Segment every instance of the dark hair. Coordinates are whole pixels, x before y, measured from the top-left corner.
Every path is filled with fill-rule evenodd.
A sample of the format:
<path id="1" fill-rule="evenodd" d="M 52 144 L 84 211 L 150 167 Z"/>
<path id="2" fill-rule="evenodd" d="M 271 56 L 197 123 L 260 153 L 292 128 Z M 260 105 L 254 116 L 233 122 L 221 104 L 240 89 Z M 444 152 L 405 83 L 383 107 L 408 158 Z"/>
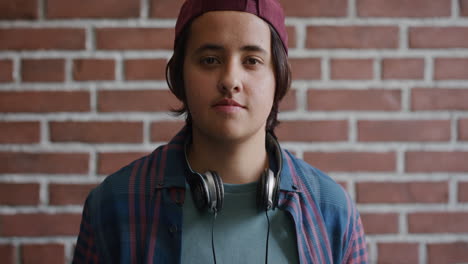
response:
<path id="1" fill-rule="evenodd" d="M 289 89 L 291 82 L 291 73 L 289 64 L 287 54 L 280 37 L 274 28 L 268 24 L 271 32 L 271 53 L 273 61 L 273 67 L 275 79 L 275 92 L 273 105 L 270 113 L 267 119 L 266 126 L 266 131 L 274 135 L 274 129 L 279 123 L 277 118 L 279 103 Z M 186 125 L 191 127 L 192 123 L 192 118 L 188 109 L 184 85 L 183 72 L 183 66 L 184 62 L 186 45 L 190 35 L 190 26 L 186 26 L 184 30 L 182 30 L 176 41 L 173 55 L 166 65 L 166 80 L 169 87 L 172 92 L 183 104 L 183 106 L 177 109 L 170 110 L 177 115 L 186 115 Z"/>

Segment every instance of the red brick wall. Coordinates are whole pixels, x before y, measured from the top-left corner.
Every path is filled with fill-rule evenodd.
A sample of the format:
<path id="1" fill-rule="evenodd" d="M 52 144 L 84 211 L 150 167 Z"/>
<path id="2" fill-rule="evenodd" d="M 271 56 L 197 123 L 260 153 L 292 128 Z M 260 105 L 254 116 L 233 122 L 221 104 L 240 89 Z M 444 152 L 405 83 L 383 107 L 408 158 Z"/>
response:
<path id="1" fill-rule="evenodd" d="M 347 189 L 357 202 L 363 218 L 372 263 L 453 263 L 468 262 L 468 108 L 468 0 L 282 0 L 288 18 L 287 23 L 290 40 L 290 60 L 293 70 L 293 85 L 281 108 L 280 118 L 283 122 L 277 132 L 284 146 L 317 167 L 327 172 Z M 167 114 L 169 108 L 178 106 L 176 99 L 169 93 L 164 80 L 164 65 L 171 54 L 174 20 L 182 0 L 80 0 L 1 0 L 0 5 L 0 186 L 0 258 L 3 263 L 69 263 L 76 238 L 83 201 L 88 191 L 110 173 L 169 139 L 183 123 Z"/>

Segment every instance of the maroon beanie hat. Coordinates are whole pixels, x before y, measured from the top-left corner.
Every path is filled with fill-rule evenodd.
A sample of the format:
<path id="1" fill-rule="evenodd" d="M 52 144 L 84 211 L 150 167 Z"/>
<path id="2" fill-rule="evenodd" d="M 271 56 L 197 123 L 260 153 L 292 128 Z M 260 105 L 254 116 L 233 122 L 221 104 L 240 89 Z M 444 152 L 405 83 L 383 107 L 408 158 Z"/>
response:
<path id="1" fill-rule="evenodd" d="M 209 11 L 239 11 L 253 14 L 268 22 L 277 32 L 281 39 L 286 52 L 288 52 L 288 38 L 285 23 L 285 18 L 283 10 L 278 0 L 186 0 L 181 8 L 176 25 L 176 33 L 175 42 L 176 42 L 180 34 L 187 24 L 193 19 Z"/>

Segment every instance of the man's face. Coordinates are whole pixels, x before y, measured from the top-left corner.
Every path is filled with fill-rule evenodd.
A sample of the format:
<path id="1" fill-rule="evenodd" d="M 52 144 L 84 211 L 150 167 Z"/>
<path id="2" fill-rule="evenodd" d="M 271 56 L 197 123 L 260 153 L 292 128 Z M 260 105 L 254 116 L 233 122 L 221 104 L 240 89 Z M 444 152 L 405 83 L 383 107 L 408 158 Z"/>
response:
<path id="1" fill-rule="evenodd" d="M 216 11 L 206 13 L 194 20 L 191 26 L 184 62 L 184 82 L 188 108 L 191 114 L 193 123 L 193 129 L 215 139 L 226 140 L 241 140 L 265 131 L 266 121 L 271 110 L 275 91 L 275 79 L 273 71 L 273 63 L 271 55 L 271 48 L 270 30 L 268 24 L 253 14 L 231 11 Z"/>

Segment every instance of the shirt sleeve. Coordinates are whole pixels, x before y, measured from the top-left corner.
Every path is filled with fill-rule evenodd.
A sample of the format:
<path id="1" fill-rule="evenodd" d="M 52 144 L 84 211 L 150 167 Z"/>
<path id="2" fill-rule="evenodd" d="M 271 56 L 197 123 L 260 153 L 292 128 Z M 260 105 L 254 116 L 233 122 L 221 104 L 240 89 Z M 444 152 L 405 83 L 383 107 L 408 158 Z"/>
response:
<path id="1" fill-rule="evenodd" d="M 92 225 L 91 221 L 91 217 L 89 207 L 89 196 L 85 203 L 83 211 L 81 224 L 80 226 L 80 230 L 75 248 L 72 264 L 79 264 L 83 263 L 90 264 L 95 264 L 99 263 L 100 256 L 96 246 L 96 237 L 95 230 Z"/>
<path id="2" fill-rule="evenodd" d="M 345 256 L 343 263 L 350 264 L 368 264 L 368 257 L 367 248 L 366 244 L 364 231 L 361 219 L 358 213 L 356 220 L 354 222 L 354 226 L 352 236 L 347 250 Z"/>

